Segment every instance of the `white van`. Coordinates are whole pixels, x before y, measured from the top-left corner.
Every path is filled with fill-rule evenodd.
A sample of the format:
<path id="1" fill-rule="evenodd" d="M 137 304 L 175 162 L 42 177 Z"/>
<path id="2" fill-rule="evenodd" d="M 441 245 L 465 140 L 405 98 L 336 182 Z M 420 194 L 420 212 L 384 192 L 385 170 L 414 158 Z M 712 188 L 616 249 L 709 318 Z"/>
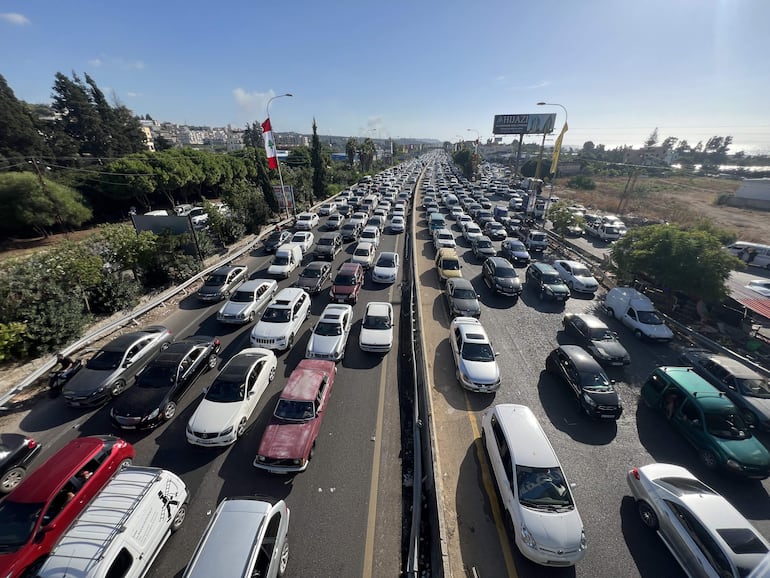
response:
<path id="1" fill-rule="evenodd" d="M 604 307 L 608 314 L 614 317 L 631 329 L 637 338 L 645 337 L 655 341 L 667 342 L 673 340 L 673 332 L 665 324 L 658 314 L 649 298 L 635 289 L 628 287 L 614 287 L 605 296 Z"/>
<path id="2" fill-rule="evenodd" d="M 300 245 L 292 243 L 282 245 L 277 249 L 272 263 L 268 269 L 268 274 L 277 277 L 288 278 L 291 273 L 295 269 L 301 264 L 303 257 L 302 249 Z"/>
<path id="3" fill-rule="evenodd" d="M 744 261 L 748 265 L 768 269 L 770 270 L 770 246 L 754 243 L 740 241 L 728 246 L 727 249 L 735 256 Z"/>
<path id="4" fill-rule="evenodd" d="M 144 576 L 170 535 L 182 526 L 187 510 L 188 491 L 183 481 L 171 472 L 157 468 L 129 466 L 120 471 L 96 496 L 60 539 L 36 576 L 40 578 L 61 578 L 70 577 L 107 578 L 118 576 L 122 578 L 136 578 Z"/>

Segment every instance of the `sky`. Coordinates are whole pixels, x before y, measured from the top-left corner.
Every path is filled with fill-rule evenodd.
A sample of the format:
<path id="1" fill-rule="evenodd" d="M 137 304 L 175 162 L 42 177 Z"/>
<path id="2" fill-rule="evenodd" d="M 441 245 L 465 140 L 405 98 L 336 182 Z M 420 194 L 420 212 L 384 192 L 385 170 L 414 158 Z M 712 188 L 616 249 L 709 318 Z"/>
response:
<path id="1" fill-rule="evenodd" d="M 661 141 L 669 136 L 687 140 L 691 146 L 714 135 L 734 137 L 731 152 L 770 152 L 770 33 L 770 0 L 514 0 L 266 1 L 134 0 L 130 3 L 81 0 L 76 2 L 4 0 L 0 4 L 0 71 L 18 98 L 33 103 L 49 103 L 55 73 L 91 75 L 102 90 L 138 114 L 180 124 L 241 127 L 265 119 L 268 99 L 288 92 L 294 95 L 271 102 L 270 115 L 274 131 L 310 133 L 315 118 L 321 135 L 385 138 L 429 138 L 447 141 L 490 139 L 495 114 L 555 113 L 557 133 L 569 114 L 564 146 L 581 147 L 586 140 L 611 148 L 624 145 L 640 148 L 656 127 Z M 563 106 L 536 106 L 542 101 Z"/>

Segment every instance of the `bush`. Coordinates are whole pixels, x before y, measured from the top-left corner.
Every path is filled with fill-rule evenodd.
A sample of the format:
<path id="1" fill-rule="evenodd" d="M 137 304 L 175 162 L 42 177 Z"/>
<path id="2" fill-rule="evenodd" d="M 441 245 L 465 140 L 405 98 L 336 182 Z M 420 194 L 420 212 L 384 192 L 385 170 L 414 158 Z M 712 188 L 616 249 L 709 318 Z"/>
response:
<path id="1" fill-rule="evenodd" d="M 0 363 L 12 359 L 21 357 L 20 345 L 22 336 L 26 331 L 26 327 L 24 323 L 13 322 L 8 324 L 0 323 Z"/>
<path id="2" fill-rule="evenodd" d="M 572 188 L 588 190 L 594 190 L 596 186 L 595 182 L 590 177 L 583 175 L 578 175 L 568 180 L 568 186 Z"/>
<path id="3" fill-rule="evenodd" d="M 96 314 L 111 315 L 117 312 L 129 309 L 138 303 L 139 297 L 142 291 L 141 285 L 127 274 L 119 275 L 105 274 L 103 282 L 96 287 L 90 292 L 89 299 L 92 313 Z"/>

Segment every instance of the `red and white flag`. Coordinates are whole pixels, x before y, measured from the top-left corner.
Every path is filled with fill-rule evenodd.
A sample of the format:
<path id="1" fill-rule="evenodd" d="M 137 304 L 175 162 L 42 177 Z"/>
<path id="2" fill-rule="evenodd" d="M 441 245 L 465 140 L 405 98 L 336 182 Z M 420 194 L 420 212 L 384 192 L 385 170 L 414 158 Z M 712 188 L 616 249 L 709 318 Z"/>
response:
<path id="1" fill-rule="evenodd" d="M 268 118 L 262 125 L 264 142 L 269 169 L 277 169 L 278 167 L 277 152 L 271 128 L 270 119 Z"/>

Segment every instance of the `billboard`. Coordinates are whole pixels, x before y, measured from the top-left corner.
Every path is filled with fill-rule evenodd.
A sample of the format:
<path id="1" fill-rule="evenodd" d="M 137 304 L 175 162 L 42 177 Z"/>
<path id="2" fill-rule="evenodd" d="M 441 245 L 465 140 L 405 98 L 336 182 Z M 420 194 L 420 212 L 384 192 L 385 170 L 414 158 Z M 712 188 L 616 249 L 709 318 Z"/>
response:
<path id="1" fill-rule="evenodd" d="M 274 185 L 273 187 L 275 196 L 278 202 L 280 210 L 287 210 L 294 211 L 294 204 L 293 187 L 290 185 L 283 185 L 283 194 L 281 191 L 281 185 Z"/>
<path id="2" fill-rule="evenodd" d="M 193 242 L 184 244 L 181 248 L 187 254 L 201 257 L 197 243 L 197 236 L 189 216 L 161 215 L 132 215 L 131 218 L 135 229 L 137 233 L 144 231 L 150 231 L 158 235 L 168 234 L 175 235 L 189 234 Z"/>
<path id="3" fill-rule="evenodd" d="M 512 135 L 527 134 L 547 134 L 553 132 L 555 123 L 556 113 L 550 113 L 548 114 L 517 114 L 495 115 L 492 134 Z"/>

